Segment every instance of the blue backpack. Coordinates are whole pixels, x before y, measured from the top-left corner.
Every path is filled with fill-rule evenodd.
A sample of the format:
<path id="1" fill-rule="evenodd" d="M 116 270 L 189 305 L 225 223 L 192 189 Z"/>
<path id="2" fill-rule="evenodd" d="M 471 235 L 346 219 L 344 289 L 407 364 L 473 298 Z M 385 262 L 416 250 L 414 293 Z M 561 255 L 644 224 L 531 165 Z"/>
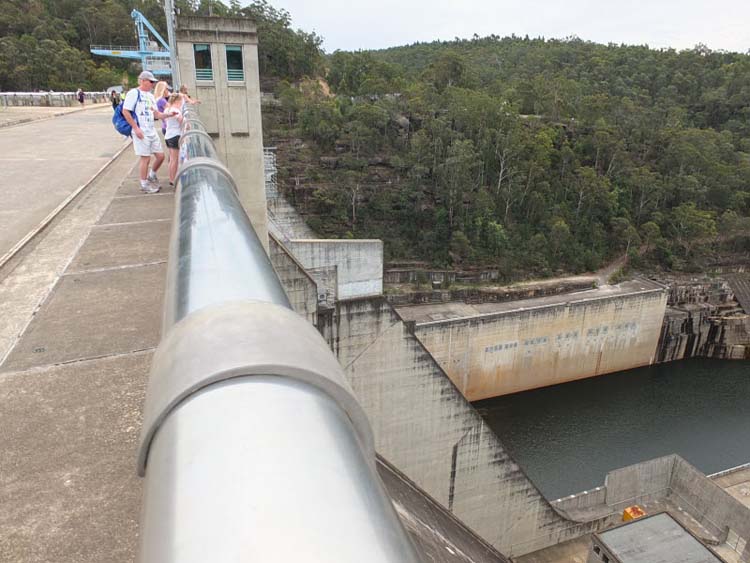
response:
<path id="1" fill-rule="evenodd" d="M 132 128 L 129 122 L 124 118 L 123 112 L 124 100 L 117 105 L 114 111 L 112 122 L 117 132 L 127 137 L 130 137 L 132 132 Z M 137 125 L 138 123 L 138 118 L 136 113 L 132 111 L 132 115 Z M 140 90 L 138 90 L 136 106 L 140 101 Z"/>

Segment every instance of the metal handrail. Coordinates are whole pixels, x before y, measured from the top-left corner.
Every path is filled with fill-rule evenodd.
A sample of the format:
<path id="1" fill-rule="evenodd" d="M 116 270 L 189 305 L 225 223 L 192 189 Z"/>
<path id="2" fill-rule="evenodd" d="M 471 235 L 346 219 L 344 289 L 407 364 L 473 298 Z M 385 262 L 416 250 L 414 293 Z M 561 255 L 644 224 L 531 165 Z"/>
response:
<path id="1" fill-rule="evenodd" d="M 141 50 L 138 45 L 120 45 L 98 44 L 91 44 L 89 48 L 90 50 L 125 51 L 140 52 Z M 154 46 L 143 52 L 158 53 L 165 53 L 169 54 L 168 50 L 160 46 Z"/>
<path id="2" fill-rule="evenodd" d="M 155 354 L 147 391 L 138 472 L 145 476 L 139 558 L 144 563 L 184 563 L 236 561 L 415 562 L 419 559 L 377 474 L 371 429 L 333 354 L 315 328 L 291 310 L 290 303 L 262 245 L 239 201 L 232 176 L 216 157 L 216 150 L 192 108 L 187 108 L 183 130 L 191 130 L 181 138 L 181 160 L 167 274 L 163 338 Z"/>
<path id="3" fill-rule="evenodd" d="M 97 44 L 90 44 L 90 50 L 105 50 L 128 51 L 139 51 L 138 45 L 119 45 Z"/>

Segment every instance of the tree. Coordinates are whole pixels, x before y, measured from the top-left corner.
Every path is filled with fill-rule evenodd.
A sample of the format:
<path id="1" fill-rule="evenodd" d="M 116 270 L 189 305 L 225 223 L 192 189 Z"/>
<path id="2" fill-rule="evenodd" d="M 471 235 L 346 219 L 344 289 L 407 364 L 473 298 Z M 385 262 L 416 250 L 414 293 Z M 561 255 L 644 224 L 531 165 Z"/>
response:
<path id="1" fill-rule="evenodd" d="M 705 211 L 698 209 L 695 203 L 694 202 L 684 203 L 674 209 L 671 215 L 671 223 L 677 245 L 683 249 L 685 256 L 689 256 L 698 244 L 704 243 L 716 237 L 717 232 L 716 227 L 715 214 L 710 211 Z"/>
<path id="2" fill-rule="evenodd" d="M 656 223 L 652 221 L 648 221 L 641 226 L 642 239 L 646 246 L 645 250 L 648 252 L 656 242 L 660 240 L 661 236 L 661 232 L 660 227 Z"/>
<path id="3" fill-rule="evenodd" d="M 439 191 L 443 205 L 447 208 L 449 225 L 452 229 L 457 223 L 457 212 L 463 202 L 464 194 L 475 189 L 476 173 L 478 166 L 473 144 L 470 140 L 456 140 L 449 146 L 446 159 L 438 168 L 439 180 Z"/>
<path id="4" fill-rule="evenodd" d="M 463 87 L 470 87 L 473 82 L 469 68 L 466 62 L 462 56 L 455 52 L 448 51 L 435 59 L 429 66 L 424 75 L 424 79 L 430 82 L 439 92 L 443 92 L 447 88 L 452 86 Z"/>
<path id="5" fill-rule="evenodd" d="M 617 239 L 619 248 L 624 248 L 625 254 L 628 254 L 632 245 L 636 246 L 640 245 L 640 237 L 637 231 L 627 218 L 621 217 L 615 217 L 612 221 L 612 225 L 613 233 Z"/>

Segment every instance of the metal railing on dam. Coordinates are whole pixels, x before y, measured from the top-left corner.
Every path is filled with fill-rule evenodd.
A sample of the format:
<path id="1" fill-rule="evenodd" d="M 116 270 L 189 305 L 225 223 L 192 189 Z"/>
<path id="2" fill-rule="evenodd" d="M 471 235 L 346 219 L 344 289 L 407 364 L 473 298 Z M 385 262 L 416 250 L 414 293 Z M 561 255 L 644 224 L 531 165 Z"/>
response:
<path id="1" fill-rule="evenodd" d="M 185 109 L 175 212 L 171 235 L 161 343 L 154 356 L 145 402 L 138 468 L 145 480 L 140 532 L 140 562 L 151 563 L 234 562 L 238 561 L 415 562 L 419 559 L 376 472 L 374 448 L 370 425 L 349 387 L 341 367 L 316 329 L 293 311 L 259 239 L 239 201 L 231 173 L 219 162 L 214 145 L 193 108 Z"/>

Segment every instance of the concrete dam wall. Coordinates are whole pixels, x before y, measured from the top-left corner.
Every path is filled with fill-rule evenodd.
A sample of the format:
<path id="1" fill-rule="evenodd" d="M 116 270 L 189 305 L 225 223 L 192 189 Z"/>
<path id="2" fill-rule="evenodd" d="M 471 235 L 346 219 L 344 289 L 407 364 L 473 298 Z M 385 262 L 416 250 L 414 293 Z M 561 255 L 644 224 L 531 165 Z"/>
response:
<path id="1" fill-rule="evenodd" d="M 381 297 L 337 302 L 335 309 L 318 315 L 319 329 L 330 343 L 373 427 L 377 451 L 458 518 L 505 555 L 520 555 L 580 536 L 604 525 L 607 519 L 582 522 L 572 521 L 561 516 L 542 495 L 509 454 L 499 439 L 386 301 Z"/>
<path id="2" fill-rule="evenodd" d="M 339 301 L 331 308 L 321 308 L 313 315 L 317 283 L 290 253 L 285 245 L 271 236 L 271 259 L 284 284 L 294 309 L 315 323 L 333 349 L 372 425 L 377 451 L 434 499 L 506 556 L 524 554 L 576 537 L 603 526 L 607 520 L 585 522 L 571 521 L 560 515 L 540 493 L 471 404 L 467 401 L 386 300 L 381 297 Z"/>
<path id="3" fill-rule="evenodd" d="M 636 280 L 613 287 L 511 303 L 454 304 L 402 307 L 397 310 L 405 320 L 412 321 L 414 334 L 436 360 L 467 399 L 473 401 L 652 364 L 655 359 L 667 301 L 667 290 L 662 286 L 646 280 Z"/>

